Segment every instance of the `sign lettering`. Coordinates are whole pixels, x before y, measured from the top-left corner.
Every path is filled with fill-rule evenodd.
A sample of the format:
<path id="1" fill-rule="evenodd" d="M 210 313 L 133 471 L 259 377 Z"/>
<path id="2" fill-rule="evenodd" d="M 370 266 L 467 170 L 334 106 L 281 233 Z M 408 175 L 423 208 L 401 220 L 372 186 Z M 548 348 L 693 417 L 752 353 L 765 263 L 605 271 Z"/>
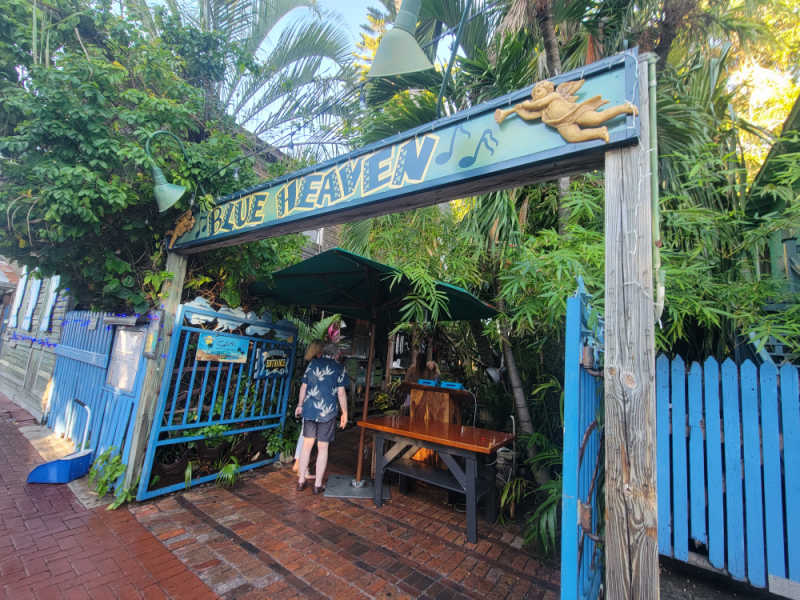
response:
<path id="1" fill-rule="evenodd" d="M 427 205 L 510 186 L 554 178 L 572 171 L 602 168 L 604 153 L 611 148 L 638 142 L 638 111 L 637 54 L 636 49 L 589 64 L 578 72 L 569 72 L 491 101 L 309 169 L 239 192 L 204 214 L 197 214 L 192 229 L 182 235 L 172 247 L 177 252 L 189 253 L 237 243 Z"/>

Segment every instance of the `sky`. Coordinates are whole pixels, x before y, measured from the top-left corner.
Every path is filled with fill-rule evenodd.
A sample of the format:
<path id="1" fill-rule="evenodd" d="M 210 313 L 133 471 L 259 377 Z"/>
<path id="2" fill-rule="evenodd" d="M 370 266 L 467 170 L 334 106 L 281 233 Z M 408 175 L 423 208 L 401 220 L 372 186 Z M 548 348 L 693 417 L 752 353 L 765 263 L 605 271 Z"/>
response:
<path id="1" fill-rule="evenodd" d="M 360 25 L 366 23 L 366 15 L 368 6 L 380 6 L 380 4 L 374 0 L 318 0 L 318 6 L 323 9 L 335 11 L 341 15 L 344 19 L 347 31 L 351 34 L 353 44 L 360 40 Z"/>

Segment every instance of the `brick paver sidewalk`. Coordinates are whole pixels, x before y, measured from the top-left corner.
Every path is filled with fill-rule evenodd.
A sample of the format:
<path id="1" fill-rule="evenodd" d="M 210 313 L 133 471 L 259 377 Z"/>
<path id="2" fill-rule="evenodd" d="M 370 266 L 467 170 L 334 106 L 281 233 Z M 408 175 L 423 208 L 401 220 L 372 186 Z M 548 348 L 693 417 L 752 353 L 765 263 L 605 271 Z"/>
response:
<path id="1" fill-rule="evenodd" d="M 125 509 L 106 511 L 103 507 L 86 511 L 66 485 L 26 485 L 27 474 L 43 460 L 17 428 L 18 423 L 34 423 L 31 415 L 0 395 L 0 598 L 12 600 L 74 598 L 109 599 L 118 598 L 189 598 L 193 599 L 218 598 L 213 592 Z"/>

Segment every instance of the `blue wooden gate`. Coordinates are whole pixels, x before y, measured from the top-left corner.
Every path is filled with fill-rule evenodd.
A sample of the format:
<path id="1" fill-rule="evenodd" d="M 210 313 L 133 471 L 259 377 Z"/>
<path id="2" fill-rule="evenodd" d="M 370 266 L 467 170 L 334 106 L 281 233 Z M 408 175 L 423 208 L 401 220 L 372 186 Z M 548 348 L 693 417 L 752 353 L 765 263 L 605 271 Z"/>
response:
<path id="1" fill-rule="evenodd" d="M 179 310 L 172 337 L 137 496 L 139 501 L 216 479 L 226 455 L 236 456 L 235 445 L 243 448 L 237 461 L 239 472 L 273 462 L 278 456 L 266 457 L 266 433 L 283 428 L 296 348 L 296 328 L 289 322 L 254 321 L 184 305 Z"/>
<path id="2" fill-rule="evenodd" d="M 800 500 L 800 401 L 797 367 L 787 364 L 778 368 L 771 362 L 757 367 L 748 360 L 739 367 L 729 359 L 720 365 L 711 357 L 702 365 L 694 362 L 688 370 L 682 358 L 669 359 L 662 355 L 656 360 L 659 553 L 683 561 L 705 558 L 712 566 L 754 586 L 782 593 L 793 588 L 796 595 L 800 578 L 800 514 L 796 509 Z"/>
<path id="3" fill-rule="evenodd" d="M 121 389 L 107 382 L 109 360 L 115 337 L 121 329 L 117 326 L 105 324 L 104 317 L 114 318 L 114 314 L 83 311 L 71 311 L 66 314 L 62 324 L 61 340 L 54 350 L 57 357 L 53 375 L 52 390 L 44 422 L 56 432 L 77 442 L 81 439 L 86 422 L 86 413 L 82 410 L 76 410 L 72 400 L 78 398 L 91 409 L 88 444 L 97 455 L 110 448 L 126 463 L 144 371 L 141 353 L 134 357 L 136 363 L 131 365 L 133 378 L 125 388 Z M 126 329 L 141 330 L 145 327 Z"/>
<path id="4" fill-rule="evenodd" d="M 583 283 L 579 280 L 579 289 L 567 302 L 565 349 L 563 476 L 562 485 L 561 590 L 561 599 L 596 598 L 603 580 L 603 550 L 599 537 L 601 516 L 598 506 L 598 491 L 603 475 L 603 384 L 599 369 L 600 358 L 603 348 L 603 333 L 602 322 L 589 306 Z"/>

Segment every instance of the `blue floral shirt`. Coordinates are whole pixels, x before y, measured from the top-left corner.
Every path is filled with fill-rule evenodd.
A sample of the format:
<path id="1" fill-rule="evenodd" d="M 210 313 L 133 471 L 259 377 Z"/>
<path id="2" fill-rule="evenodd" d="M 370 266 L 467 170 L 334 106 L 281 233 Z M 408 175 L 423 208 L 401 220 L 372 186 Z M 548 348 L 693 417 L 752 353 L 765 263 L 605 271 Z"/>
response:
<path id="1" fill-rule="evenodd" d="M 302 414 L 303 420 L 311 420 L 319 422 L 327 422 L 336 417 L 339 411 L 338 394 L 338 388 L 343 387 L 347 384 L 347 377 L 343 365 L 328 357 L 313 359 L 309 364 L 302 378 L 302 383 L 306 385 L 306 397 L 303 405 Z"/>

